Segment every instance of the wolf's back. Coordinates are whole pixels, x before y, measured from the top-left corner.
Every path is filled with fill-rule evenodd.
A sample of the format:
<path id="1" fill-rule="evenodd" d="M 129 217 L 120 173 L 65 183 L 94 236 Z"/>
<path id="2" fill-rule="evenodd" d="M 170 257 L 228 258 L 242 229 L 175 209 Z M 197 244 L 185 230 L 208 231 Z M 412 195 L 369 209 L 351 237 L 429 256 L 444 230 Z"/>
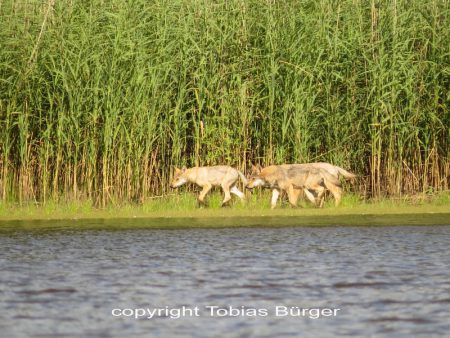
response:
<path id="1" fill-rule="evenodd" d="M 320 162 L 316 163 L 312 163 L 306 164 L 316 168 L 319 168 L 327 171 L 332 175 L 336 175 L 337 177 L 341 176 L 347 179 L 353 179 L 357 176 L 356 175 L 338 166 L 325 162 Z"/>
<path id="2" fill-rule="evenodd" d="M 311 168 L 321 169 L 326 171 L 330 174 L 336 176 L 336 178 L 340 178 L 338 177 L 341 176 L 348 179 L 352 179 L 356 177 L 354 174 L 338 166 L 325 162 L 313 162 L 315 163 L 294 164 L 290 164 L 280 165 L 283 167 L 288 168 L 292 167 Z"/>

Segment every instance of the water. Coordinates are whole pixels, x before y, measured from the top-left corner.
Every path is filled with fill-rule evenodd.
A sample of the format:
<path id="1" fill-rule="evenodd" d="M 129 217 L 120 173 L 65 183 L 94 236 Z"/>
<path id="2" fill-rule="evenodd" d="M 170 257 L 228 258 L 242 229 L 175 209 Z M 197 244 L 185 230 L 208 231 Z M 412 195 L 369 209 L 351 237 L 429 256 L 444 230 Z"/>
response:
<path id="1" fill-rule="evenodd" d="M 315 227 L 195 229 L 162 230 L 154 229 L 123 229 L 106 229 L 91 221 L 92 226 L 79 229 L 62 224 L 34 227 L 3 225 L 0 236 L 0 337 L 161 337 L 328 337 L 345 336 L 428 337 L 447 336 L 450 331 L 450 279 L 449 258 L 450 226 Z M 276 306 L 334 310 L 337 315 L 314 318 L 317 312 L 306 312 L 301 316 L 276 316 Z M 166 307 L 174 310 L 148 320 L 148 313 L 139 319 L 127 316 L 136 308 L 153 310 Z M 230 311 L 230 306 L 240 313 L 237 317 L 211 315 L 209 305 Z M 184 307 L 186 316 L 176 319 L 176 310 Z M 258 312 L 259 316 L 244 316 L 252 309 Z"/>

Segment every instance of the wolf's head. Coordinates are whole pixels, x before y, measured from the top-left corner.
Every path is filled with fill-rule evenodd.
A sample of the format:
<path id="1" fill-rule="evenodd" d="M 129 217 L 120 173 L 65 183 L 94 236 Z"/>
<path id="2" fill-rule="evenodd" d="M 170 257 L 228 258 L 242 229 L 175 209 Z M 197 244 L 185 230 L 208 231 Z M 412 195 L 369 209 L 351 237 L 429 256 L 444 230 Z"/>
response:
<path id="1" fill-rule="evenodd" d="M 186 173 L 187 169 L 185 166 L 181 169 L 177 168 L 175 168 L 174 176 L 170 185 L 171 188 L 177 188 L 188 182 L 188 179 Z"/>
<path id="2" fill-rule="evenodd" d="M 258 164 L 257 166 L 253 165 L 252 166 L 252 170 L 250 176 L 248 177 L 248 181 L 246 187 L 248 189 L 252 189 L 259 186 L 263 186 L 267 185 L 267 183 L 263 177 L 262 178 L 261 173 L 262 167 Z"/>

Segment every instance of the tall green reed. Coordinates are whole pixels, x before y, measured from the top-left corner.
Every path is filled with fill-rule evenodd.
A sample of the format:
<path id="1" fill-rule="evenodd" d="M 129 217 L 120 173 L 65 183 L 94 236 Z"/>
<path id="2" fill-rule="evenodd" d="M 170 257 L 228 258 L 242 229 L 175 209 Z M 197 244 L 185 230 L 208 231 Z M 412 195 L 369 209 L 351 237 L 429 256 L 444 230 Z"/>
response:
<path id="1" fill-rule="evenodd" d="M 172 166 L 229 164 L 246 171 L 251 162 L 265 164 L 292 162 L 329 161 L 353 171 L 361 177 L 353 188 L 367 196 L 398 195 L 449 189 L 450 13 L 448 0 L 417 1 L 395 0 L 382 2 L 351 0 L 288 1 L 236 0 L 222 2 L 203 0 L 120 1 L 108 0 L 54 2 L 2 0 L 0 4 L 0 189 L 3 201 L 45 202 L 49 199 L 89 199 L 99 206 L 126 201 L 144 201 L 147 197 L 167 194 Z"/>

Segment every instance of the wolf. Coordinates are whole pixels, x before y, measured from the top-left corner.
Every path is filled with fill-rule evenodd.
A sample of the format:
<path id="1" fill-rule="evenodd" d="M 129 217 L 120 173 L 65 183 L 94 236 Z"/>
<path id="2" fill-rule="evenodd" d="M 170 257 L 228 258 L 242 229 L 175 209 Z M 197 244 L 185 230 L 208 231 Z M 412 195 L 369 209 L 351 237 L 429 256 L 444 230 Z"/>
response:
<path id="1" fill-rule="evenodd" d="M 326 171 L 330 174 L 334 176 L 338 179 L 342 177 L 348 179 L 352 179 L 356 178 L 356 175 L 338 166 L 336 166 L 332 164 L 324 162 L 317 162 L 313 163 L 293 164 L 282 164 L 281 166 L 284 168 L 298 167 L 299 168 L 311 168 L 322 169 Z"/>
<path id="2" fill-rule="evenodd" d="M 334 197 L 337 205 L 339 205 L 342 194 L 342 190 L 339 179 L 339 175 L 351 176 L 352 174 L 344 170 L 344 173 L 334 168 L 340 168 L 329 164 L 325 166 L 317 166 L 310 164 L 296 164 L 290 165 L 287 164 L 283 165 L 274 165 L 263 168 L 260 166 L 252 166 L 252 173 L 250 176 L 246 187 L 251 189 L 257 186 L 263 186 L 272 189 L 271 209 L 275 208 L 281 190 L 287 191 L 289 202 L 293 207 L 297 205 L 299 193 L 303 190 L 308 199 L 314 204 L 322 208 L 324 199 L 324 193 L 326 189 L 330 190 Z M 324 170 L 328 167 L 332 172 Z"/>
<path id="3" fill-rule="evenodd" d="M 335 204 L 337 207 L 340 203 L 342 195 L 342 187 L 339 179 L 343 178 L 352 180 L 356 178 L 356 175 L 338 166 L 325 162 L 313 162 L 315 163 L 291 164 L 282 164 L 281 166 L 289 170 L 293 168 L 308 169 L 317 169 L 320 171 L 320 175 L 323 175 L 325 180 L 324 184 L 328 183 L 330 192 L 331 192 L 335 199 Z M 304 189 L 306 197 L 310 200 L 315 204 L 308 191 L 316 195 L 317 201 L 319 207 L 323 207 L 325 190 L 326 189 L 320 189 L 314 190 L 311 189 L 307 190 Z"/>
<path id="4" fill-rule="evenodd" d="M 187 183 L 194 183 L 203 188 L 198 197 L 199 204 L 205 204 L 205 197 L 213 186 L 221 186 L 225 196 L 221 205 L 223 206 L 232 199 L 230 193 L 234 194 L 244 201 L 245 197 L 244 193 L 239 190 L 236 185 L 239 177 L 245 186 L 247 184 L 247 180 L 243 173 L 233 167 L 224 165 L 222 166 L 211 166 L 187 168 L 183 167 L 182 169 L 176 168 L 173 179 L 170 185 L 171 188 L 177 188 Z"/>
<path id="5" fill-rule="evenodd" d="M 342 196 L 342 187 L 338 177 L 334 175 L 330 174 L 330 172 L 324 169 L 315 167 L 302 167 L 294 166 L 287 169 L 287 178 L 291 181 L 295 196 L 297 200 L 300 189 L 302 188 L 309 200 L 321 208 L 323 207 L 325 190 L 328 189 L 335 199 L 335 205 L 339 206 Z M 314 200 L 311 195 L 316 195 Z"/>

